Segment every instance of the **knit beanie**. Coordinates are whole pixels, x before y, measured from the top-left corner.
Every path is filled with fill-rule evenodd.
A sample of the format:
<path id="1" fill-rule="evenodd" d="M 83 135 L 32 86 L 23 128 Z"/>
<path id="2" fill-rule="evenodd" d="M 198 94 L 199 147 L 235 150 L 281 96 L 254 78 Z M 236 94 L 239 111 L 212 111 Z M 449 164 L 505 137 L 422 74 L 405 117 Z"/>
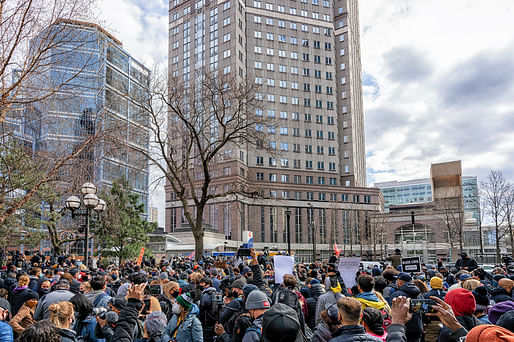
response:
<path id="1" fill-rule="evenodd" d="M 458 288 L 448 292 L 445 298 L 445 302 L 451 306 L 456 316 L 460 316 L 471 315 L 475 312 L 475 308 L 476 304 L 475 299 L 471 291 L 462 288 Z"/>
<path id="2" fill-rule="evenodd" d="M 443 281 L 441 278 L 437 277 L 432 277 L 430 280 L 430 287 L 433 289 L 442 289 Z"/>
<path id="3" fill-rule="evenodd" d="M 512 332 L 514 332 L 514 309 L 503 314 L 498 320 L 496 324 Z"/>
<path id="4" fill-rule="evenodd" d="M 512 301 L 504 301 L 506 302 L 501 302 L 496 304 L 489 310 L 488 315 L 489 321 L 494 324 L 496 324 L 499 318 L 505 313 L 509 311 L 514 310 L 514 302 Z"/>
<path id="5" fill-rule="evenodd" d="M 489 300 L 487 294 L 487 289 L 483 286 L 479 286 L 472 291 L 473 296 L 475 297 L 476 305 L 476 311 L 485 311 L 485 310 L 489 305 Z"/>
<path id="6" fill-rule="evenodd" d="M 190 310 L 193 304 L 193 301 L 189 293 L 184 293 L 176 298 L 177 301 L 182 307 L 188 311 Z"/>
<path id="7" fill-rule="evenodd" d="M 147 333 L 149 337 L 154 337 L 163 335 L 165 329 L 167 325 L 167 319 L 165 314 L 161 311 L 154 311 L 147 315 L 144 325 Z"/>
<path id="8" fill-rule="evenodd" d="M 502 327 L 494 325 L 487 324 L 477 326 L 470 330 L 466 337 L 466 342 L 498 342 L 507 341 L 511 342 L 514 341 L 514 334 L 508 330 Z"/>

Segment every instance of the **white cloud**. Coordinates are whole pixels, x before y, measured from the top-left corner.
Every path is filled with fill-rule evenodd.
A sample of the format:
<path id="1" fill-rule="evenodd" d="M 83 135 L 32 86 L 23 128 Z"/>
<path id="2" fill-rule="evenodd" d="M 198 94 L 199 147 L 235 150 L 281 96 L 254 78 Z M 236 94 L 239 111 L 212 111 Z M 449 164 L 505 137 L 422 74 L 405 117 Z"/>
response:
<path id="1" fill-rule="evenodd" d="M 511 27 L 514 13 L 514 2 L 507 0 L 482 3 L 475 1 L 414 0 L 410 1 L 360 1 L 361 49 L 364 75 L 373 79 L 375 84 L 364 87 L 366 138 L 370 182 L 428 177 L 430 163 L 462 159 L 464 174 L 484 177 L 490 169 L 501 169 L 506 177 L 514 181 L 514 167 L 510 161 L 514 149 L 511 142 L 514 131 L 514 104 L 511 100 L 514 95 L 514 64 L 511 57 L 514 52 L 514 32 Z"/>

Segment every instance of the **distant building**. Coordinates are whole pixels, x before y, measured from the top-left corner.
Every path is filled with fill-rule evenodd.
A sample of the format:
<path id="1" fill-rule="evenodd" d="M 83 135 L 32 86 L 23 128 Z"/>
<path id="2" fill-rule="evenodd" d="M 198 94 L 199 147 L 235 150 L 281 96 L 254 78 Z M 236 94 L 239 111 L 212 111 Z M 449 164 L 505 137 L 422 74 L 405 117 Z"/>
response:
<path id="1" fill-rule="evenodd" d="M 259 88 L 255 95 L 258 105 L 253 115 L 266 121 L 254 128 L 258 131 L 266 133 L 273 153 L 252 145 L 244 146 L 225 151 L 223 174 L 213 181 L 213 189 L 247 179 L 257 195 L 212 200 L 205 212 L 205 228 L 220 235 L 219 243 L 211 245 L 218 251 L 223 250 L 225 239 L 229 248 L 232 242 L 242 242 L 245 230 L 253 232 L 253 242 L 260 247 L 269 246 L 284 250 L 286 245 L 286 209 L 290 210 L 290 224 L 292 247 L 300 257 L 311 258 L 314 240 L 322 258 L 332 254 L 334 243 L 352 245 L 355 253 L 359 252 L 360 231 L 364 231 L 369 213 L 381 211 L 381 198 L 378 189 L 366 188 L 366 176 L 358 4 L 357 0 L 331 1 L 327 0 L 286 2 L 277 0 L 259 1 L 169 1 L 169 78 L 184 80 L 185 87 L 205 70 L 217 75 L 228 75 L 255 83 Z M 189 230 L 184 218 L 182 205 L 171 187 L 166 186 L 166 232 L 178 233 Z"/>
<path id="2" fill-rule="evenodd" d="M 375 183 L 374 186 L 381 189 L 384 199 L 384 208 L 385 212 L 389 212 L 390 205 L 398 205 L 424 203 L 428 203 L 432 202 L 432 183 L 430 178 L 423 179 L 419 179 L 403 181 L 392 181 Z M 480 217 L 479 208 L 477 176 L 462 176 L 462 190 L 466 219 L 478 221 Z"/>
<path id="3" fill-rule="evenodd" d="M 148 113 L 144 111 L 144 99 L 142 95 L 149 84 L 150 71 L 123 49 L 122 43 L 98 25 L 91 23 L 67 20 L 60 20 L 47 30 L 56 30 L 55 38 L 65 36 L 68 42 L 60 43 L 48 53 L 55 56 L 55 61 L 49 64 L 42 78 L 34 82 L 41 87 L 48 87 L 54 84 L 70 83 L 48 98 L 33 105 L 28 109 L 38 114 L 39 123 L 37 128 L 31 130 L 36 151 L 58 152 L 68 153 L 88 136 L 98 130 L 111 131 L 126 141 L 126 143 L 144 149 L 149 149 Z M 140 196 L 140 200 L 147 208 L 149 192 L 149 165 L 146 159 L 122 146 L 104 141 L 95 144 L 83 152 L 73 167 L 80 170 L 78 185 L 87 180 L 93 182 L 100 188 L 109 187 L 113 181 L 123 176 L 127 179 L 134 192 Z M 71 75 L 77 75 L 72 82 L 66 80 Z M 33 44 L 38 43 L 35 38 Z"/>
<path id="4" fill-rule="evenodd" d="M 158 208 L 156 207 L 150 207 L 148 211 L 149 213 L 149 222 L 151 222 L 158 223 Z"/>

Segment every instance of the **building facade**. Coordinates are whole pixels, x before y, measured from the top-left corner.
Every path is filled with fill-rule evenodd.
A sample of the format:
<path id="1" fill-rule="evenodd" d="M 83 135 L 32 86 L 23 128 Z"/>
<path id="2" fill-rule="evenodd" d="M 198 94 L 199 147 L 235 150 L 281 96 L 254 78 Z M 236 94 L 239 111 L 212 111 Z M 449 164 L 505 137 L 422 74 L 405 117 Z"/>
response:
<path id="1" fill-rule="evenodd" d="M 419 179 L 403 181 L 392 181 L 375 183 L 374 186 L 381 189 L 384 199 L 384 210 L 388 212 L 390 206 L 398 205 L 411 204 L 428 203 L 432 202 L 432 185 L 430 177 L 429 178 Z M 478 223 L 480 216 L 478 193 L 478 185 L 476 176 L 462 176 L 462 192 L 464 204 L 465 216 L 466 220 L 470 220 Z"/>
<path id="2" fill-rule="evenodd" d="M 257 196 L 235 196 L 210 202 L 205 217 L 206 228 L 223 234 L 226 240 L 243 240 L 243 231 L 253 231 L 255 244 L 275 244 L 282 249 L 286 241 L 285 224 L 285 208 L 291 208 L 291 241 L 297 244 L 297 250 L 311 250 L 313 222 L 320 222 L 320 232 L 316 242 L 323 245 L 322 250 L 331 250 L 330 243 L 344 241 L 342 230 L 343 215 L 356 217 L 351 226 L 364 225 L 366 213 L 380 210 L 382 199 L 379 190 L 366 188 L 365 156 L 358 9 L 357 1 L 300 0 L 296 1 L 241 1 L 171 0 L 170 6 L 169 53 L 170 78 L 186 83 L 205 72 L 216 75 L 228 75 L 254 83 L 257 88 L 255 96 L 257 104 L 254 115 L 263 121 L 254 128 L 266 136 L 267 149 L 252 145 L 228 151 L 213 186 L 221 187 L 236 182 L 249 181 L 250 187 Z M 171 188 L 166 186 L 166 232 L 176 232 L 187 229 L 181 206 Z M 328 211 L 331 211 L 333 235 L 327 225 Z M 357 245 L 357 236 L 351 240 Z"/>
<path id="3" fill-rule="evenodd" d="M 86 149 L 73 164 L 72 168 L 79 171 L 77 182 L 79 185 L 86 181 L 94 182 L 100 189 L 109 187 L 113 181 L 123 176 L 128 180 L 133 189 L 147 208 L 149 192 L 149 166 L 147 161 L 128 147 L 132 145 L 148 150 L 149 146 L 148 114 L 143 110 L 145 103 L 142 97 L 149 84 L 150 71 L 123 49 L 122 43 L 98 25 L 90 23 L 66 20 L 61 20 L 47 30 L 56 30 L 55 39 L 66 36 L 48 52 L 55 57 L 36 82 L 40 87 L 67 84 L 49 97 L 32 105 L 29 110 L 38 114 L 38 129 L 33 130 L 34 148 L 41 152 L 48 152 L 49 156 L 70 153 L 74 147 L 82 143 L 87 137 L 101 131 L 106 132 L 105 137 L 112 133 L 124 142 L 117 144 L 105 139 L 99 140 Z M 37 44 L 36 38 L 32 44 Z"/>

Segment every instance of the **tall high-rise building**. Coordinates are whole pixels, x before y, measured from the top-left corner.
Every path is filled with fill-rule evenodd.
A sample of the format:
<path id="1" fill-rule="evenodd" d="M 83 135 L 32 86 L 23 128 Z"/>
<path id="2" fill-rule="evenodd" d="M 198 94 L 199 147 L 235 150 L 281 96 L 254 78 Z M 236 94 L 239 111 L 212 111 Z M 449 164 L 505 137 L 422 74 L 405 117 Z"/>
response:
<path id="1" fill-rule="evenodd" d="M 248 172 L 253 187 L 258 189 L 263 199 L 259 201 L 249 199 L 233 208 L 233 204 L 212 204 L 205 218 L 207 226 L 233 240 L 243 240 L 241 231 L 250 230 L 254 232 L 254 242 L 285 243 L 283 211 L 285 207 L 296 208 L 292 218 L 294 226 L 292 238 L 297 244 L 310 243 L 313 234 L 307 230 L 314 221 L 325 222 L 325 211 L 330 208 L 341 210 L 375 211 L 379 209 L 381 198 L 378 190 L 366 188 L 366 178 L 358 6 L 357 1 L 300 0 L 296 1 L 260 0 L 192 1 L 170 0 L 169 67 L 170 76 L 187 82 L 203 72 L 236 77 L 254 82 L 258 88 L 256 95 L 257 109 L 251 114 L 260 117 L 264 123 L 256 126 L 257 131 L 267 134 L 266 145 L 279 153 L 269 153 L 266 149 L 250 146 L 239 151 L 232 151 L 238 164 L 234 164 L 232 174 L 238 174 L 241 167 Z M 173 231 L 181 227 L 180 205 L 168 186 L 167 191 L 166 230 Z M 335 241 L 320 222 L 321 235 L 318 241 L 326 245 Z M 343 214 L 338 213 L 332 221 L 339 226 Z"/>
<path id="2" fill-rule="evenodd" d="M 46 47 L 49 58 L 47 64 L 30 83 L 35 89 L 49 89 L 55 85 L 57 91 L 30 104 L 26 109 L 26 116 L 31 118 L 25 122 L 31 125 L 31 138 L 35 149 L 40 152 L 48 152 L 50 156 L 61 157 L 69 153 L 91 135 L 101 132 L 110 132 L 123 140 L 123 143 L 114 143 L 106 139 L 96 141 L 83 151 L 70 169 L 78 173 L 76 181 L 79 185 L 86 181 L 94 182 L 99 188 L 109 187 L 114 180 L 124 176 L 146 206 L 148 202 L 149 188 L 149 162 L 139 154 L 132 151 L 128 146 L 133 145 L 145 150 L 149 148 L 148 114 L 144 109 L 144 98 L 141 97 L 149 85 L 150 71 L 123 49 L 122 43 L 98 25 L 92 23 L 67 20 L 59 20 L 36 37 L 32 42 L 34 46 L 39 44 Z M 40 43 L 46 39 L 56 40 L 54 43 Z M 31 96 L 29 91 L 25 96 Z"/>

